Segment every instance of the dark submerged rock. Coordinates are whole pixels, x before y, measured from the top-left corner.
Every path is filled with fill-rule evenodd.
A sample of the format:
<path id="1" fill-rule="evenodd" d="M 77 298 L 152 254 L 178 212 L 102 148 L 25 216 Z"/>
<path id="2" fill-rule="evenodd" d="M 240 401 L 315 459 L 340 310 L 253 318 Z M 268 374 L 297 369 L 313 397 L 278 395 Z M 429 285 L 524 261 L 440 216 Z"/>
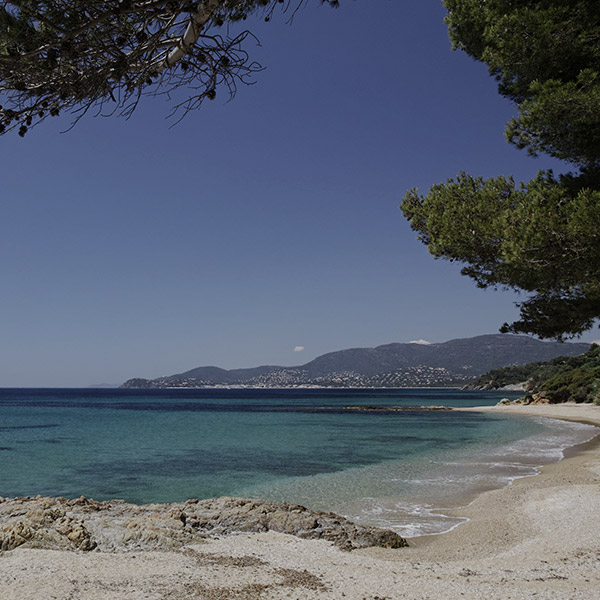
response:
<path id="1" fill-rule="evenodd" d="M 402 412 L 411 411 L 449 411 L 453 410 L 452 407 L 447 406 L 435 405 L 407 406 L 387 406 L 365 405 L 349 405 L 345 407 L 345 410 L 360 411 L 365 411 L 369 412 L 374 411 Z"/>

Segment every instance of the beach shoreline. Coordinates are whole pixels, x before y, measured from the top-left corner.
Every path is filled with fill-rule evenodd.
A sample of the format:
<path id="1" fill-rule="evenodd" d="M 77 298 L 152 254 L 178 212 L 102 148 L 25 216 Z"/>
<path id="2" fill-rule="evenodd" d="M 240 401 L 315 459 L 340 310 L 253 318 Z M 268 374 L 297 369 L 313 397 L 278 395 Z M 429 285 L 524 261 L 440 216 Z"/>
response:
<path id="1" fill-rule="evenodd" d="M 565 403 L 554 405 L 503 405 L 453 408 L 457 411 L 499 413 L 547 418 L 584 424 L 597 427 L 598 431 L 591 439 L 564 449 L 562 458 L 557 461 L 547 463 L 539 466 L 536 474 L 516 478 L 502 488 L 482 492 L 466 505 L 461 507 L 447 509 L 449 515 L 458 516 L 463 516 L 468 520 L 472 520 L 468 515 L 470 507 L 486 494 L 499 493 L 511 487 L 527 484 L 529 480 L 541 476 L 552 477 L 555 469 L 558 474 L 570 468 L 572 463 L 575 469 L 579 467 L 579 456 L 597 454 L 600 466 L 600 407 L 589 405 L 573 403 Z M 423 546 L 435 543 L 436 538 L 449 535 L 458 527 L 465 524 L 461 523 L 451 530 L 436 534 L 408 538 L 412 546 Z"/>
<path id="2" fill-rule="evenodd" d="M 33 600 L 41 597 L 89 600 L 175 600 L 191 598 L 243 600 L 295 599 L 426 599 L 471 598 L 502 599 L 511 598 L 596 599 L 600 583 L 600 527 L 597 518 L 600 508 L 600 436 L 566 452 L 564 460 L 543 466 L 537 476 L 517 479 L 508 487 L 483 493 L 467 506 L 451 512 L 469 520 L 447 533 L 409 539 L 410 547 L 397 549 L 367 548 L 345 553 L 326 540 L 308 540 L 275 532 L 229 535 L 169 551 L 81 552 L 19 548 L 0 554 L 0 597 L 7 600 Z M 600 426 L 600 407 L 588 405 L 481 406 L 460 410 L 506 412 L 570 420 Z"/>

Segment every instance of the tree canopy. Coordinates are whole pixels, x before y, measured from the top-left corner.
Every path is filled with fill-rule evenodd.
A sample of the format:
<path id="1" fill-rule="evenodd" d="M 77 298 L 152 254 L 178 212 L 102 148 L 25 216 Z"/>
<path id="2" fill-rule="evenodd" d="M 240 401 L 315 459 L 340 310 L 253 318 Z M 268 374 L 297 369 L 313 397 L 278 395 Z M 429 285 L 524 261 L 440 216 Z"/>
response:
<path id="1" fill-rule="evenodd" d="M 277 6 L 292 10 L 296 10 L 302 1 L 281 0 L 23 0 L 15 2 L 0 1 L 0 134 L 15 129 L 22 135 L 49 116 L 65 111 L 73 113 L 76 120 L 92 108 L 104 113 L 130 115 L 145 94 L 180 98 L 173 101 L 172 111 L 181 115 L 196 108 L 206 99 L 214 99 L 220 87 L 233 97 L 239 84 L 251 83 L 253 74 L 263 68 L 246 51 L 244 44 L 252 35 L 248 29 L 230 37 L 227 25 L 254 15 L 269 20 Z M 319 0 L 336 7 L 339 0 Z M 177 90 L 186 90 L 188 94 L 182 101 Z"/>
<path id="2" fill-rule="evenodd" d="M 465 263 L 462 273 L 473 278 L 479 287 L 505 287 L 527 292 L 529 297 L 520 304 L 520 320 L 503 326 L 502 331 L 520 332 L 558 338 L 580 334 L 593 326 L 600 313 L 600 2 L 589 0 L 487 0 L 446 0 L 447 22 L 453 46 L 487 64 L 491 74 L 498 80 L 500 93 L 515 102 L 519 114 L 507 124 L 506 140 L 534 156 L 541 152 L 570 163 L 576 170 L 557 177 L 551 172 L 539 172 L 531 182 L 516 184 L 511 177 L 500 176 L 486 180 L 463 173 L 443 184 L 434 185 L 424 196 L 415 188 L 406 194 L 401 208 L 433 256 Z"/>

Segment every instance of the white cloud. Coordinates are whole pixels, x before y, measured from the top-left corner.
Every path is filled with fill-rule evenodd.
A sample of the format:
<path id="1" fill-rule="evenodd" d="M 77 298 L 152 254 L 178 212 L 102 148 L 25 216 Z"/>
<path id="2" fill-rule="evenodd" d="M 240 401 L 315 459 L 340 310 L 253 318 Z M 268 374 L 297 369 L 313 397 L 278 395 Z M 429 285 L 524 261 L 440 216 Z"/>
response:
<path id="1" fill-rule="evenodd" d="M 304 346 L 301 346 L 299 345 L 294 347 L 294 352 L 301 352 L 305 349 Z"/>
<path id="2" fill-rule="evenodd" d="M 418 340 L 409 341 L 408 343 L 413 344 L 425 345 L 429 345 L 432 343 L 423 339 L 420 339 Z"/>

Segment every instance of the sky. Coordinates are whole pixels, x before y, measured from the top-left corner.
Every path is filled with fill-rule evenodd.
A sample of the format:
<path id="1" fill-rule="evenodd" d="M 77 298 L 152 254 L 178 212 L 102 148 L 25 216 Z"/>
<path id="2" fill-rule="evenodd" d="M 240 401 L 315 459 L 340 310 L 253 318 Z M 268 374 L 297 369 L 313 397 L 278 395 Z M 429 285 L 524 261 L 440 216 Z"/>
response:
<path id="1" fill-rule="evenodd" d="M 154 378 L 206 365 L 234 368 L 266 364 L 297 365 L 334 350 L 417 340 L 434 342 L 489 333 L 519 316 L 514 302 L 525 298 L 512 292 L 477 289 L 456 264 L 433 260 L 397 208 L 406 190 L 418 186 L 422 191 L 463 171 L 487 177 L 511 174 L 524 181 L 545 167 L 565 172 L 566 167 L 546 157 L 534 159 L 506 143 L 502 132 L 515 107 L 500 96 L 485 66 L 450 48 L 441 1 L 344 0 L 337 10 L 310 0 L 289 25 L 288 16 L 278 12 L 269 23 L 250 19 L 244 23 L 261 41 L 247 48 L 266 68 L 230 102 L 223 92 L 172 128 L 165 100 L 148 98 L 130 120 L 88 116 L 67 134 L 68 118 L 48 120 L 22 138 L 14 134 L 0 137 L 1 174 L 0 273 L 2 280 L 0 335 L 0 387 L 61 387 L 118 384 L 132 377 Z M 582 341 L 598 340 L 598 329 L 584 335 Z"/>

